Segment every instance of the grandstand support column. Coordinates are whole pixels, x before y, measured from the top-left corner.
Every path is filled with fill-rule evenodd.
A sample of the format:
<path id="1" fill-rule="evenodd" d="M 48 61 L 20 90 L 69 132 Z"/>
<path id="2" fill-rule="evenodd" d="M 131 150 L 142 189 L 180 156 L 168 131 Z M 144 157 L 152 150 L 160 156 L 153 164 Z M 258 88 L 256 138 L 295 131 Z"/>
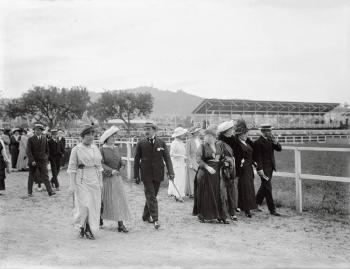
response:
<path id="1" fill-rule="evenodd" d="M 301 214 L 302 212 L 302 190 L 301 171 L 301 153 L 299 149 L 297 147 L 294 151 L 295 155 L 295 177 L 296 195 L 296 210 L 298 214 Z"/>

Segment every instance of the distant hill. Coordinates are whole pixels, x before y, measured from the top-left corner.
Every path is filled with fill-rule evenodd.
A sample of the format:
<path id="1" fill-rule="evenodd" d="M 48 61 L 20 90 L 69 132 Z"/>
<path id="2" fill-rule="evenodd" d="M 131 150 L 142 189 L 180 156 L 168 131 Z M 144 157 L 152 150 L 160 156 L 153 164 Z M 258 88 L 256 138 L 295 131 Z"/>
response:
<path id="1" fill-rule="evenodd" d="M 153 116 L 158 117 L 171 115 L 186 116 L 191 114 L 195 107 L 199 105 L 202 102 L 203 98 L 187 93 L 181 90 L 174 92 L 167 90 L 161 90 L 156 88 L 150 87 L 137 87 L 139 88 L 127 89 L 125 90 L 136 93 L 143 92 L 141 93 L 148 92 L 154 97 Z M 97 100 L 101 94 L 96 92 L 89 92 L 92 103 Z"/>

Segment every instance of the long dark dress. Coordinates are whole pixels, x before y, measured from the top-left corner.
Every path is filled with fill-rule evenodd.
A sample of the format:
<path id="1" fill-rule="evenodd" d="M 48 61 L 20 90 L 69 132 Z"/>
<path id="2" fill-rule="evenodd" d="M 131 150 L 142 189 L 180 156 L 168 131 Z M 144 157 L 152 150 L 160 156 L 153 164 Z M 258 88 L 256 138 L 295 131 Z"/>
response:
<path id="1" fill-rule="evenodd" d="M 239 141 L 240 146 L 242 151 L 242 156 L 244 160 L 243 166 L 241 166 L 239 179 L 238 184 L 238 190 L 239 194 L 238 201 L 238 206 L 241 210 L 246 211 L 257 208 L 255 198 L 254 177 L 254 173 L 252 165 L 253 165 L 253 148 L 247 143 L 246 145 Z"/>
<path id="2" fill-rule="evenodd" d="M 228 217 L 225 213 L 224 206 L 221 200 L 220 185 L 220 170 L 222 163 L 221 159 L 222 155 L 221 149 L 219 145 L 216 145 L 216 153 L 212 150 L 210 146 L 204 143 L 198 150 L 197 157 L 199 168 L 195 177 L 194 190 L 195 194 L 194 201 L 193 215 L 197 215 L 206 220 L 221 219 L 225 219 Z M 215 169 L 216 173 L 212 175 L 204 168 L 205 163 L 214 169 Z"/>
<path id="3" fill-rule="evenodd" d="M 5 170 L 6 168 L 6 164 L 3 154 L 2 156 L 3 145 L 0 141 L 0 191 L 3 190 L 5 190 L 5 182 L 6 174 Z"/>

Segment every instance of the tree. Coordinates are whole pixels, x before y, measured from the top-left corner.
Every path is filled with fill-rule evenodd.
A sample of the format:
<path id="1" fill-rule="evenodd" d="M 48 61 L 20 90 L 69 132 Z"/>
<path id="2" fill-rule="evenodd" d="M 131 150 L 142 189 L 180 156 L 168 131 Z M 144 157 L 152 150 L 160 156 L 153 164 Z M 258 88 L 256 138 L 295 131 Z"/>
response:
<path id="1" fill-rule="evenodd" d="M 148 116 L 152 112 L 153 104 L 153 96 L 149 93 L 134 93 L 126 91 L 105 91 L 95 103 L 91 107 L 91 114 L 101 122 L 104 122 L 110 119 L 121 119 L 125 124 L 129 136 L 130 135 L 131 121 L 137 117 L 144 116 Z"/>
<path id="2" fill-rule="evenodd" d="M 34 88 L 26 92 L 19 98 L 13 99 L 8 103 L 6 111 L 9 117 L 14 118 L 19 116 L 24 117 L 28 117 L 35 120 L 37 122 L 52 128 L 56 126 L 60 123 L 65 123 L 70 120 L 80 118 L 87 109 L 90 99 L 87 89 L 83 87 L 74 87 L 69 90 L 65 88 L 60 88 L 53 86 L 46 87 L 36 86 Z"/>

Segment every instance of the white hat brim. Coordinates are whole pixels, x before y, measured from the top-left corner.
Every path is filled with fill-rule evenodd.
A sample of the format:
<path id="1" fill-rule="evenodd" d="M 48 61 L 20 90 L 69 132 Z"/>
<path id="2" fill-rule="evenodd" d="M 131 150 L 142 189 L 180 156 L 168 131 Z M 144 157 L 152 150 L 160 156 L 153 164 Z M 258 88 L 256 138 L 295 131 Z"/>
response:
<path id="1" fill-rule="evenodd" d="M 183 135 L 187 133 L 187 129 L 184 129 L 179 132 L 176 132 L 173 134 L 172 135 L 173 138 Z"/>
<path id="2" fill-rule="evenodd" d="M 116 133 L 121 129 L 117 128 L 119 127 L 113 126 L 107 130 L 101 135 L 100 139 L 100 143 L 104 143 L 108 138 Z"/>

